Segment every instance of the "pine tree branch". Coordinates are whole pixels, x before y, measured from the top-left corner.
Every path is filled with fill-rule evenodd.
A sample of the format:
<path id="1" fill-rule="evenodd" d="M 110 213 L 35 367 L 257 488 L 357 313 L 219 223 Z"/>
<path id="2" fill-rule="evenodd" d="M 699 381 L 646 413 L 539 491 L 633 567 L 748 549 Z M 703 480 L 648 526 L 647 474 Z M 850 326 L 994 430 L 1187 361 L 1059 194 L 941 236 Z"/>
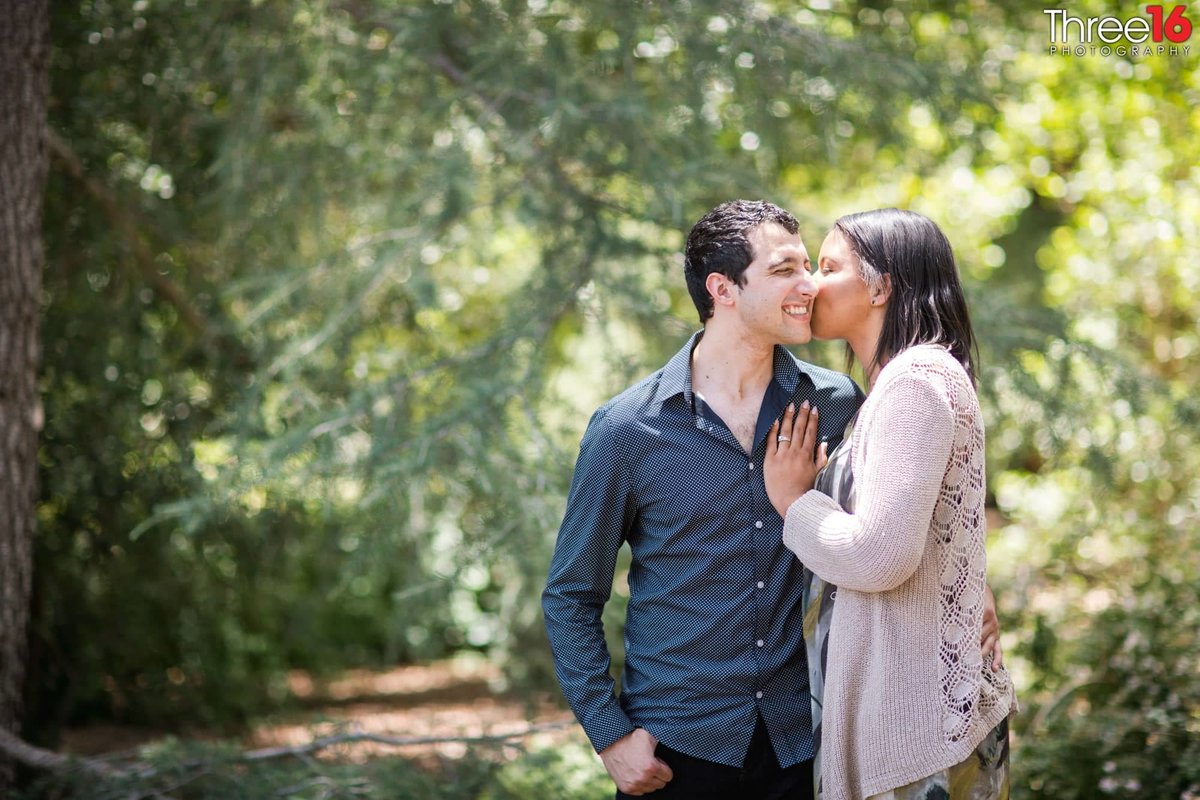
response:
<path id="1" fill-rule="evenodd" d="M 207 342 L 215 342 L 232 351 L 239 365 L 249 364 L 249 358 L 241 344 L 218 329 L 189 299 L 180 285 L 161 273 L 155 264 L 154 254 L 144 240 L 132 215 L 124 208 L 110 189 L 87 173 L 83 162 L 67 143 L 52 130 L 47 130 L 47 143 L 50 153 L 70 177 L 82 185 L 85 191 L 98 205 L 109 222 L 124 238 L 132 254 L 138 272 L 158 296 L 175 308 L 185 325 Z"/>
<path id="2" fill-rule="evenodd" d="M 64 140 L 51 130 L 47 130 L 47 142 L 51 154 L 58 160 L 68 174 L 83 186 L 88 195 L 96 201 L 111 224 L 124 235 L 142 275 L 159 296 L 175 307 L 185 323 L 196 332 L 208 336 L 214 336 L 207 320 L 189 301 L 180 287 L 158 271 L 154 264 L 154 256 L 139 234 L 135 223 L 110 190 L 95 179 L 88 175 L 81 160 Z"/>
<path id="3" fill-rule="evenodd" d="M 476 120 L 477 125 L 485 132 L 489 130 L 488 122 L 495 119 L 507 128 L 513 129 L 508 120 L 500 110 L 511 96 L 531 105 L 542 106 L 543 101 L 530 93 L 506 88 L 500 96 L 493 97 L 472 81 L 466 69 L 458 64 L 445 48 L 427 59 L 427 63 L 453 84 L 475 100 L 480 106 L 480 113 Z M 623 215 L 637 216 L 615 199 L 600 192 L 583 187 L 572 177 L 559 154 L 548 149 L 539 135 L 534 135 L 530 143 L 537 154 L 543 158 L 556 184 L 565 194 L 578 200 L 582 205 L 598 209 L 607 209 Z M 493 143 L 502 146 L 501 141 L 493 137 Z"/>

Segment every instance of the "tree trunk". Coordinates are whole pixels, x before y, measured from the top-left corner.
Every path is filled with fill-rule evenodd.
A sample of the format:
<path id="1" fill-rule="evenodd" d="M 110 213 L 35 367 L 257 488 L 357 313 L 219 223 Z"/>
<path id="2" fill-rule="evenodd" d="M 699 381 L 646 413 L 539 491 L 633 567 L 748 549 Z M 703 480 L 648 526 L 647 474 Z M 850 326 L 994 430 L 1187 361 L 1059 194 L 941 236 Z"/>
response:
<path id="1" fill-rule="evenodd" d="M 40 352 L 39 325 L 42 270 L 41 214 L 47 165 L 46 129 L 49 42 L 47 0 L 0 0 L 0 729 L 18 734 L 32 568 L 32 539 L 35 517 L 38 433 L 42 416 L 37 380 Z M 0 797 L 12 780 L 11 760 L 0 761 Z"/>

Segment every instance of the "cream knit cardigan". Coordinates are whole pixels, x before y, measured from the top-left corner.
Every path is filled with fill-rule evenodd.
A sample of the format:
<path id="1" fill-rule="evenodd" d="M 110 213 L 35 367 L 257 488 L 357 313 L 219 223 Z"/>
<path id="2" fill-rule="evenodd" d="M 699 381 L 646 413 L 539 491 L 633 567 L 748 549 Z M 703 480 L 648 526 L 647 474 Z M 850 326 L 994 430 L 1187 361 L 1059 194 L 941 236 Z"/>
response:
<path id="1" fill-rule="evenodd" d="M 899 353 L 881 370 L 852 434 L 852 465 L 856 486 L 856 514 L 847 514 L 829 497 L 817 491 L 806 492 L 787 510 L 783 541 L 816 575 L 838 587 L 829 637 L 821 750 L 824 800 L 857 800 L 916 781 L 965 760 L 995 725 L 1017 708 L 1008 673 L 984 667 L 979 647 L 985 582 L 984 435 L 976 393 L 964 368 L 942 347 L 922 344 Z"/>

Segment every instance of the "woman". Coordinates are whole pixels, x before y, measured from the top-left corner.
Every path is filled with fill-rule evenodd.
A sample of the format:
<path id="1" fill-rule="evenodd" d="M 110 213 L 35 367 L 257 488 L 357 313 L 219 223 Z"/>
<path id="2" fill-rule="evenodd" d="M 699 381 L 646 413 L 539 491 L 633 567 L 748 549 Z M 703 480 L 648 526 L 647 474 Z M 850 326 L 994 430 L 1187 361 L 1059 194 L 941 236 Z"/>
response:
<path id="1" fill-rule="evenodd" d="M 813 328 L 816 338 L 845 339 L 865 372 L 869 394 L 842 446 L 826 459 L 823 445 L 814 460 L 817 412 L 804 407 L 786 412 L 772 432 L 776 442 L 763 465 L 768 496 L 785 521 L 783 540 L 812 573 L 804 630 L 810 647 L 815 712 L 820 720 L 820 787 L 824 800 L 996 800 L 1008 797 L 1007 718 L 1016 705 L 1008 673 L 986 666 L 978 645 L 986 591 L 983 428 L 974 388 L 973 333 L 950 245 L 933 221 L 913 212 L 885 209 L 840 218 L 821 247 Z"/>

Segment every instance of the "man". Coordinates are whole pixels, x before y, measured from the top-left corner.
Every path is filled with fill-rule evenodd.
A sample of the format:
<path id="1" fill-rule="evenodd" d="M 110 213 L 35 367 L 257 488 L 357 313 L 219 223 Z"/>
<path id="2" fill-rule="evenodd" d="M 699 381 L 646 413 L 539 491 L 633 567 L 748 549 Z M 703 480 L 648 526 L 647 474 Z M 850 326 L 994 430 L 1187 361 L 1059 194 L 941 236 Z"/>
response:
<path id="1" fill-rule="evenodd" d="M 617 798 L 657 792 L 656 797 L 769 798 L 812 797 L 810 701 L 800 610 L 800 564 L 781 543 L 782 522 L 766 495 L 760 470 L 768 430 L 788 405 L 814 404 L 819 412 L 819 435 L 835 447 L 864 396 L 847 376 L 799 361 L 779 345 L 808 343 L 815 285 L 795 218 L 769 202 L 733 201 L 711 210 L 689 232 L 684 276 L 704 327 L 663 368 L 609 401 L 593 415 L 583 440 L 543 599 L 547 629 L 563 691 L 617 787 Z M 618 549 L 627 541 L 632 551 L 621 696 L 616 698 L 600 615 L 610 593 Z"/>

